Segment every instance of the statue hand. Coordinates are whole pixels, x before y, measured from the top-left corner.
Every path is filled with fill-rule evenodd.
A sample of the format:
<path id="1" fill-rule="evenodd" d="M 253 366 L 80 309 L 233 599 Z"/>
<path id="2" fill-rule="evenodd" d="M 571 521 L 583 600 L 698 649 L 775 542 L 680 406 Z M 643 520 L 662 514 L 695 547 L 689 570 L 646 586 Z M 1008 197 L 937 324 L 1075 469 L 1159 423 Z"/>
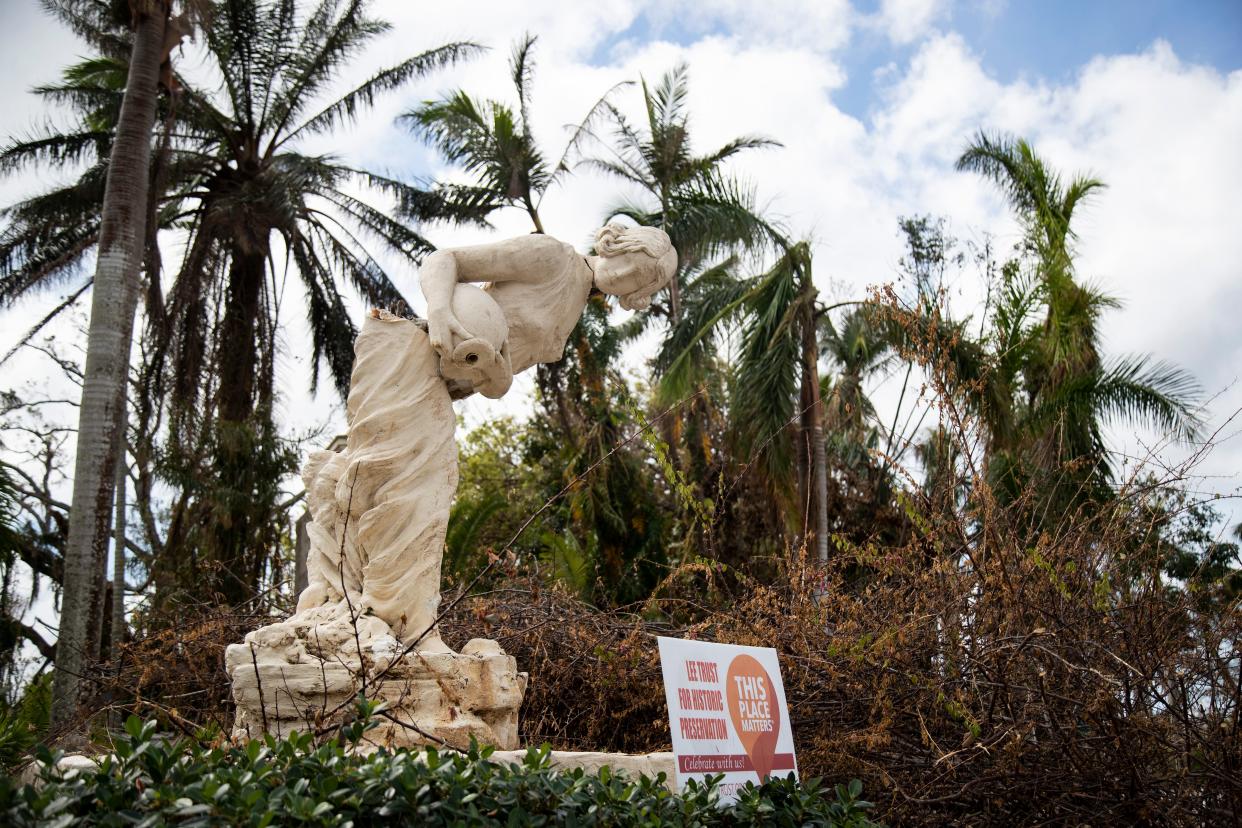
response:
<path id="1" fill-rule="evenodd" d="M 451 356 L 455 345 L 454 336 L 459 341 L 470 339 L 473 335 L 464 328 L 450 309 L 446 308 L 436 313 L 429 313 L 428 326 L 428 332 L 431 346 L 442 356 Z"/>

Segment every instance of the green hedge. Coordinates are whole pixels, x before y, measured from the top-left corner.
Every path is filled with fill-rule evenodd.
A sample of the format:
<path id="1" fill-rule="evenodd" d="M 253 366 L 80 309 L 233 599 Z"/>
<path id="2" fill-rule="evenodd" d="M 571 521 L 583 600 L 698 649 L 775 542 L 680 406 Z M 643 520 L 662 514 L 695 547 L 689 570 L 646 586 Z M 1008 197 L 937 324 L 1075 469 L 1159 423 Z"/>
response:
<path id="1" fill-rule="evenodd" d="M 22 786 L 13 777 L 0 777 L 0 823 L 13 826 L 126 825 L 306 825 L 347 826 L 410 824 L 434 826 L 525 825 L 615 826 L 869 825 L 859 783 L 827 789 L 815 781 L 776 780 L 742 789 L 738 803 L 720 807 L 713 787 L 695 787 L 680 795 L 671 794 L 660 779 L 629 779 L 602 769 L 598 775 L 555 771 L 548 766 L 547 750 L 530 750 L 521 766 L 489 762 L 487 748 L 466 753 L 404 750 L 357 755 L 346 749 L 361 736 L 366 724 L 353 724 L 342 739 L 316 746 L 308 735 L 251 742 L 242 747 L 209 748 L 190 740 L 163 741 L 156 734 L 156 723 L 130 719 L 114 753 L 92 772 L 56 771 L 57 754 L 42 750 L 43 776 L 39 784 Z"/>

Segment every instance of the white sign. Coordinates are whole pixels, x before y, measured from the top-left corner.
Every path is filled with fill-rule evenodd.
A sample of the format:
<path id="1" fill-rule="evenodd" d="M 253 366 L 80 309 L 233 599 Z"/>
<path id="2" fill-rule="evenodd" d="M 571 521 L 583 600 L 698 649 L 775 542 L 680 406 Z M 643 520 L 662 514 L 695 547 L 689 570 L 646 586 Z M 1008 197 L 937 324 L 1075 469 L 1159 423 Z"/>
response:
<path id="1" fill-rule="evenodd" d="M 748 781 L 758 784 L 770 774 L 782 777 L 792 773 L 797 777 L 793 738 L 776 650 L 660 637 L 658 641 L 679 787 L 684 788 L 687 780 L 725 774 L 719 789 L 723 801 L 736 799 L 736 790 Z"/>

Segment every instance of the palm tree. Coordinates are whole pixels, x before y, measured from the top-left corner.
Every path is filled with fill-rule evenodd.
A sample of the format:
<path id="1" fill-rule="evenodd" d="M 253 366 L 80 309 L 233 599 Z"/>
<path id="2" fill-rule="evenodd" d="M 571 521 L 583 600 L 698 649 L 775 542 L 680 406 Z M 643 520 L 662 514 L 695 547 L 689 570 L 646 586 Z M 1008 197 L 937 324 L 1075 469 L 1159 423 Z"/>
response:
<path id="1" fill-rule="evenodd" d="M 641 81 L 646 122 L 644 131 L 636 128 L 612 103 L 605 104 L 613 126 L 613 144 L 602 142 L 610 150 L 607 158 L 587 158 L 581 163 L 638 186 L 647 197 L 640 203 L 620 203 L 610 214 L 626 216 L 643 225 L 662 227 L 670 236 L 679 256 L 679 269 L 669 286 L 669 306 L 661 310 L 672 325 L 680 318 L 683 280 L 740 247 L 759 247 L 776 242 L 778 233 L 756 212 L 753 191 L 721 169 L 725 161 L 746 150 L 781 146 L 776 140 L 760 136 L 739 136 L 706 155 L 692 153 L 688 106 L 689 76 L 686 64 L 679 64 L 665 74 L 653 89 Z"/>
<path id="2" fill-rule="evenodd" d="M 530 129 L 536 37 L 527 34 L 512 46 L 509 69 L 517 100 L 517 111 L 507 103 L 490 99 L 480 101 L 461 88 L 404 113 L 399 119 L 416 135 L 436 148 L 443 156 L 472 177 L 470 184 L 439 184 L 436 193 L 461 209 L 483 216 L 508 207 L 520 208 L 528 215 L 535 233 L 546 232 L 538 209 L 546 193 L 569 169 L 570 160 L 598 116 L 605 111 L 611 94 L 628 83 L 615 84 L 598 99 L 572 133 L 557 163 L 551 164 Z M 587 342 L 580 327 L 571 334 L 564 360 L 537 366 L 537 382 L 546 399 L 552 403 L 566 440 L 572 440 L 575 432 L 565 388 L 566 362 L 573 354 Z"/>
<path id="3" fill-rule="evenodd" d="M 506 206 L 518 206 L 526 211 L 537 233 L 545 232 L 536 203 L 553 180 L 553 174 L 529 129 L 530 86 L 534 70 L 532 50 L 537 38 L 528 34 L 514 45 L 510 62 L 511 74 L 519 103 L 517 112 L 504 103 L 493 100 L 478 101 L 460 88 L 438 101 L 428 101 L 398 118 L 418 135 L 439 150 L 444 157 L 475 177 L 476 183 L 469 185 L 440 185 L 460 202 L 469 203 L 485 215 Z"/>
<path id="4" fill-rule="evenodd" d="M 816 320 L 827 310 L 818 304 L 812 276 L 812 256 L 808 242 L 786 243 L 783 252 L 764 274 L 740 280 L 725 269 L 708 270 L 692 284 L 683 318 L 673 328 L 656 361 L 664 367 L 664 395 L 686 383 L 695 363 L 709 365 L 728 330 L 740 330 L 740 340 L 730 379 L 732 429 L 738 455 L 748 463 L 759 460 L 770 488 L 785 505 L 789 524 L 799 526 L 806 515 L 816 540 L 817 559 L 827 560 L 827 466 Z"/>
<path id="5" fill-rule="evenodd" d="M 422 235 L 357 195 L 359 189 L 395 200 L 398 215 L 411 220 L 465 216 L 426 191 L 324 155 L 299 152 L 299 141 L 355 119 L 378 95 L 476 53 L 474 45 L 452 42 L 381 70 L 342 97 L 312 107 L 343 66 L 390 25 L 368 16 L 365 0 L 344 4 L 322 0 L 303 19 L 295 3 L 231 0 L 219 9 L 205 30 L 206 48 L 223 82 L 216 92 L 182 79 L 172 165 L 178 170 L 160 212 L 188 232 L 185 256 L 161 313 L 152 313 L 157 392 L 170 391 L 175 411 L 171 425 L 185 443 L 205 445 L 216 492 L 198 502 L 201 539 L 213 567 L 208 580 L 225 600 L 235 604 L 251 597 L 261 573 L 263 539 L 252 535 L 261 520 L 250 509 L 268 485 L 254 455 L 269 457 L 279 469 L 279 451 L 271 444 L 274 367 L 283 274 L 289 264 L 301 281 L 311 328 L 312 387 L 316 386 L 322 357 L 342 398 L 347 393 L 356 329 L 345 306 L 339 284 L 345 280 L 372 306 L 396 306 L 403 298 L 370 248 L 372 241 L 400 259 L 417 260 L 434 248 Z M 206 401 L 207 422 L 192 414 Z"/>
<path id="6" fill-rule="evenodd" d="M 669 234 L 678 253 L 678 268 L 669 284 L 667 304 L 656 303 L 637 313 L 626 327 L 628 338 L 636 337 L 661 318 L 668 324 L 662 351 L 652 366 L 658 379 L 680 352 L 680 344 L 700 329 L 696 325 L 678 327 L 686 306 L 693 305 L 698 323 L 702 323 L 723 304 L 736 299 L 738 256 L 746 251 L 756 255 L 780 244 L 780 233 L 757 211 L 754 190 L 723 169 L 730 159 L 747 150 L 781 146 L 776 140 L 760 136 L 740 136 L 703 155 L 693 152 L 689 107 L 689 71 L 684 63 L 665 73 L 654 87 L 640 79 L 645 122 L 637 127 L 611 102 L 606 104 L 613 140 L 595 139 L 606 150 L 602 157 L 588 157 L 580 163 L 633 186 L 642 194 L 637 201 L 625 200 L 610 207 L 606 219 L 621 215 L 643 225 L 660 226 Z M 693 359 L 680 361 L 679 376 L 661 384 L 657 404 L 679 406 L 661 420 L 662 437 L 670 448 L 669 461 L 676 474 L 685 466 L 695 475 L 691 481 L 704 497 L 710 487 L 703 455 L 681 439 L 690 434 L 708 434 L 707 424 L 719 402 L 708 394 L 715 357 L 711 339 L 697 339 Z M 688 466 L 682 450 L 689 452 Z"/>
<path id="7" fill-rule="evenodd" d="M 518 207 L 526 212 L 536 233 L 546 232 L 538 208 L 547 190 L 569 170 L 568 161 L 613 92 L 626 84 L 616 84 L 594 104 L 571 136 L 558 162 L 551 165 L 530 130 L 530 110 L 535 62 L 532 54 L 538 37 L 527 34 L 512 47 L 509 68 L 518 104 L 516 112 L 509 104 L 491 99 L 478 100 L 461 88 L 406 112 L 398 118 L 416 135 L 437 149 L 446 159 L 474 177 L 469 185 L 441 183 L 437 190 L 450 201 L 475 214 L 486 216 L 503 207 Z"/>
<path id="8" fill-rule="evenodd" d="M 300 152 L 300 139 L 328 132 L 362 113 L 378 95 L 477 52 L 472 44 L 455 43 L 425 52 L 381 71 L 341 97 L 321 102 L 322 94 L 348 60 L 389 26 L 367 15 L 367 0 L 342 3 L 325 0 L 304 11 L 294 2 L 223 0 L 213 5 L 204 30 L 207 87 L 168 71 L 163 84 L 176 92 L 160 157 L 165 165 L 150 205 L 153 226 L 183 233 L 185 253 L 165 297 L 156 262 L 148 282 L 145 385 L 150 400 L 171 399 L 170 447 L 205 447 L 209 457 L 180 478 L 190 487 L 177 504 L 195 513 L 204 569 L 183 573 L 232 602 L 246 598 L 254 578 L 254 561 L 242 563 L 252 527 L 246 512 L 259 482 L 247 451 L 263 444 L 275 453 L 271 409 L 284 273 L 293 273 L 302 283 L 311 329 L 312 384 L 316 384 L 322 358 L 342 396 L 347 391 L 355 329 L 344 302 L 341 283 L 348 282 L 372 305 L 391 306 L 402 297 L 371 250 L 374 243 L 403 259 L 417 259 L 433 247 L 423 236 L 358 195 L 360 190 L 392 200 L 401 219 L 467 216 L 427 191 L 323 155 Z M 81 104 L 85 114 L 74 132 L 49 134 L 11 146 L 1 159 L 10 168 L 30 162 L 88 163 L 87 173 L 74 185 L 12 207 L 0 250 L 0 286 L 7 298 L 54 283 L 95 247 L 102 163 L 89 164 L 109 138 L 108 109 L 108 85 L 100 80 L 101 64 L 94 75 L 71 74 L 76 86 L 47 92 Z M 110 62 L 129 58 L 103 20 L 79 14 L 72 23 Z M 222 485 L 215 497 L 200 496 L 206 479 Z M 174 510 L 172 526 L 184 526 L 183 515 Z"/>
<path id="9" fill-rule="evenodd" d="M 828 313 L 819 316 L 818 333 L 821 355 L 836 367 L 836 377 L 826 376 L 822 384 L 825 422 L 831 444 L 843 455 L 856 453 L 856 449 L 875 443 L 878 433 L 875 426 L 876 411 L 865 390 L 865 383 L 873 375 L 884 371 L 893 359 L 893 344 L 891 334 L 878 319 L 874 307 L 869 304 L 864 304 L 846 313 L 836 324 Z"/>
<path id="10" fill-rule="evenodd" d="M 151 129 L 155 118 L 160 66 L 164 59 L 165 32 L 172 5 L 165 0 L 129 4 L 134 33 L 125 93 L 120 109 L 101 204 L 97 241 L 98 248 L 77 437 L 74 483 L 64 561 L 60 622 L 53 694 L 53 722 L 61 726 L 69 722 L 77 706 L 82 673 L 90 657 L 90 620 L 100 614 L 99 575 L 107 551 L 120 419 L 116 412 L 125 395 L 139 269 L 144 248 Z M 75 12 L 75 4 L 67 3 L 61 8 L 67 13 Z"/>
<path id="11" fill-rule="evenodd" d="M 988 400 L 980 405 L 989 426 L 990 473 L 1012 496 L 1032 473 L 1055 479 L 1050 495 L 1063 506 L 1107 495 L 1113 474 L 1104 435 L 1104 422 L 1111 418 L 1148 424 L 1186 439 L 1194 435 L 1199 427 L 1195 402 L 1198 389 L 1192 377 L 1181 369 L 1137 355 L 1106 361 L 1101 354 L 1098 320 L 1104 310 L 1118 306 L 1114 298 L 1079 282 L 1075 276 L 1072 219 L 1076 208 L 1105 185 L 1097 179 L 1079 175 L 1065 184 L 1024 140 L 980 133 L 958 159 L 958 169 L 980 173 L 1002 188 L 1023 225 L 1027 269 L 1017 263 L 1007 268 L 992 322 L 992 365 L 985 375 Z"/>

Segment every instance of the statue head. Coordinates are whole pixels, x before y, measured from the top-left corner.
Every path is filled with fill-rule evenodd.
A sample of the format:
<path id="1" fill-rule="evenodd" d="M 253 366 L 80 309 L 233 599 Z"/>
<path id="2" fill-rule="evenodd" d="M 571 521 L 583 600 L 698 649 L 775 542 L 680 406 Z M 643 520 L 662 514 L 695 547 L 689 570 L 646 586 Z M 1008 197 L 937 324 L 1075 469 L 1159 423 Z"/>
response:
<path id="1" fill-rule="evenodd" d="M 621 306 L 632 311 L 648 307 L 652 296 L 669 284 L 676 270 L 677 254 L 667 233 L 661 229 L 652 227 L 627 227 L 620 224 L 610 223 L 597 231 L 595 242 L 596 258 L 593 269 L 595 286 L 604 293 L 619 296 Z"/>

